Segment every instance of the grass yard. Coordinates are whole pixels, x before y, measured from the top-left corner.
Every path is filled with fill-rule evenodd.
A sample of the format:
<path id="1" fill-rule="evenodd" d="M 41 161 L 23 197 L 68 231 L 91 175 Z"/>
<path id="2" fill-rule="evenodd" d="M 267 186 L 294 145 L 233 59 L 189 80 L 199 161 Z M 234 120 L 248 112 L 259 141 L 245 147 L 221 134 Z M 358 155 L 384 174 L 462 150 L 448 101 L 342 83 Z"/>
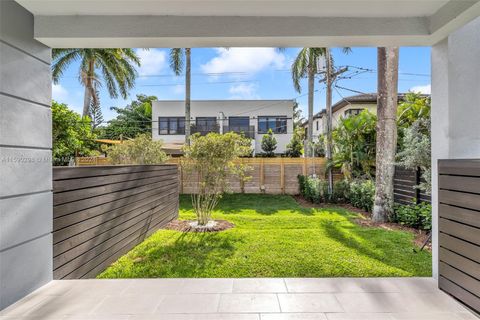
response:
<path id="1" fill-rule="evenodd" d="M 201 277 L 354 277 L 431 276 L 431 254 L 427 252 L 413 253 L 413 234 L 402 231 L 390 231 L 378 228 L 361 227 L 352 221 L 359 216 L 342 208 L 320 209 L 302 208 L 291 196 L 257 195 L 225 195 L 214 214 L 213 218 L 227 220 L 235 224 L 235 228 L 217 233 L 184 233 L 168 230 L 159 230 L 104 271 L 98 278 Z M 195 219 L 189 196 L 180 196 L 180 219 Z"/>

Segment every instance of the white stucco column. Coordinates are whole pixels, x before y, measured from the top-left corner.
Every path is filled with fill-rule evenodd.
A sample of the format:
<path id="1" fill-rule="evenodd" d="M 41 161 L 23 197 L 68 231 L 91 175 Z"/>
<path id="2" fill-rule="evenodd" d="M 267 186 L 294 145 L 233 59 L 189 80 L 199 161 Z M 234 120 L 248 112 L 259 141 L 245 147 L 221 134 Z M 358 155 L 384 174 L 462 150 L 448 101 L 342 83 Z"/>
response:
<path id="1" fill-rule="evenodd" d="M 433 276 L 438 278 L 438 201 L 437 160 L 445 159 L 480 158 L 480 18 L 477 18 L 442 41 L 432 47 L 432 110 L 431 114 L 432 126 L 432 198 L 433 220 Z"/>

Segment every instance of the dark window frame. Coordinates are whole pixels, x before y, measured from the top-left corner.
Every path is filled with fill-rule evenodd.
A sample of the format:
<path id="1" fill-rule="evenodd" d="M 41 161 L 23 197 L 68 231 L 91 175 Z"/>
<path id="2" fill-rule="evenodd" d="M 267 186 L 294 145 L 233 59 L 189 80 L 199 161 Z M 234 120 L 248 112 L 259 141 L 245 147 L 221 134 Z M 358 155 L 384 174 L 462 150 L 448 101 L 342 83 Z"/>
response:
<path id="1" fill-rule="evenodd" d="M 213 117 L 204 116 L 200 117 L 196 117 L 195 121 L 195 125 L 197 132 L 206 133 L 213 132 L 217 132 L 218 126 L 218 121 L 217 117 Z M 200 130 L 199 121 L 207 121 L 207 126 L 206 130 Z M 210 124 L 208 123 L 211 122 Z"/>
<path id="2" fill-rule="evenodd" d="M 250 117 L 246 116 L 231 116 L 233 117 L 228 117 L 228 127 L 229 131 L 234 131 L 232 132 L 240 133 L 244 132 L 245 133 L 249 132 L 250 128 Z M 231 120 L 238 120 L 240 119 L 246 121 L 246 125 L 245 126 L 242 126 L 232 125 Z M 244 130 L 233 130 L 232 127 L 237 128 L 242 128 L 244 127 Z"/>
<path id="3" fill-rule="evenodd" d="M 158 134 L 161 135 L 185 135 L 185 117 L 178 117 L 172 116 L 174 117 L 158 117 Z M 167 125 L 167 133 L 161 133 L 162 128 L 161 127 L 161 123 L 166 121 Z M 174 133 L 172 133 L 172 123 L 176 123 L 176 129 Z M 179 125 L 183 122 L 183 126 Z"/>
<path id="4" fill-rule="evenodd" d="M 274 134 L 287 134 L 288 128 L 288 117 L 284 115 L 279 115 L 281 116 L 258 116 L 257 119 L 257 130 L 258 134 L 264 134 L 268 133 L 269 129 L 272 129 Z M 260 127 L 260 120 L 262 119 L 266 119 L 267 126 L 266 131 L 262 131 Z M 270 120 L 275 120 L 275 126 L 274 128 L 270 128 L 269 124 Z M 280 120 L 281 121 L 285 121 L 285 125 L 281 127 L 278 126 L 278 121 Z M 285 128 L 281 130 L 280 129 L 280 128 Z"/>
<path id="5" fill-rule="evenodd" d="M 355 116 L 361 113 L 366 108 L 352 108 L 344 111 L 344 116 L 347 117 L 351 116 Z"/>

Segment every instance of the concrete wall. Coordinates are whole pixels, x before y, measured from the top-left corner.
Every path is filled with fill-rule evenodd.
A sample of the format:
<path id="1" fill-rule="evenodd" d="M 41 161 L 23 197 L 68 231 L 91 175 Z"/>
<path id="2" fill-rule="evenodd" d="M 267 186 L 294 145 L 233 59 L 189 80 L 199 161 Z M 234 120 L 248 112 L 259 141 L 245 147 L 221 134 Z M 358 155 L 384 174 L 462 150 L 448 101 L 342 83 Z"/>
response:
<path id="1" fill-rule="evenodd" d="M 50 108 L 51 102 L 50 49 L 33 39 L 33 15 L 11 0 L 1 0 L 0 5 L 0 310 L 39 287 L 50 281 L 52 277 L 52 222 L 51 113 Z"/>
<path id="2" fill-rule="evenodd" d="M 258 134 L 257 119 L 258 116 L 285 116 L 288 118 L 287 123 L 287 134 L 274 134 L 277 141 L 277 146 L 276 153 L 284 153 L 287 145 L 291 140 L 293 133 L 293 110 L 294 102 L 291 100 L 213 100 L 209 101 L 191 101 L 191 111 L 192 125 L 197 117 L 216 117 L 220 119 L 222 112 L 225 118 L 236 116 L 250 117 L 250 125 L 255 127 L 255 145 L 256 153 L 261 153 L 261 141 L 264 134 Z M 185 140 L 184 135 L 159 135 L 158 124 L 158 117 L 166 117 L 171 116 L 176 117 L 180 117 L 184 116 L 184 101 L 154 101 L 152 108 L 152 119 L 155 121 L 152 126 L 152 135 L 153 139 L 162 140 L 166 143 L 181 143 Z M 223 120 L 223 125 L 228 125 L 228 120 Z M 217 120 L 218 123 L 220 126 L 221 120 Z"/>
<path id="3" fill-rule="evenodd" d="M 433 235 L 433 270 L 434 276 L 438 276 L 438 196 L 437 159 L 475 158 L 480 158 L 480 24 L 480 17 L 452 34 L 446 39 L 436 44 L 432 49 L 432 166 L 433 170 L 432 183 L 433 229 L 437 231 Z"/>

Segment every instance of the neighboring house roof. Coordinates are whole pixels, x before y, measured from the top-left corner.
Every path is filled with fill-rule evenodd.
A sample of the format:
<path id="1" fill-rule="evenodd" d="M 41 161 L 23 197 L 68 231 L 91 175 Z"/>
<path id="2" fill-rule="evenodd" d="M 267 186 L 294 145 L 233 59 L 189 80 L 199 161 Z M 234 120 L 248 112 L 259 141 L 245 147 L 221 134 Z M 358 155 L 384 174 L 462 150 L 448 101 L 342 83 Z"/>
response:
<path id="1" fill-rule="evenodd" d="M 369 93 L 367 94 L 362 94 L 346 97 L 336 103 L 332 107 L 332 113 L 334 113 L 348 105 L 353 104 L 377 103 L 377 93 Z M 325 108 L 319 112 L 314 115 L 313 119 L 317 119 L 322 117 L 326 112 Z M 398 93 L 398 101 L 403 101 L 406 93 Z M 304 122 L 303 121 L 302 126 L 306 126 L 308 124 L 308 120 Z M 423 96 L 430 96 L 428 95 L 422 95 Z"/>

